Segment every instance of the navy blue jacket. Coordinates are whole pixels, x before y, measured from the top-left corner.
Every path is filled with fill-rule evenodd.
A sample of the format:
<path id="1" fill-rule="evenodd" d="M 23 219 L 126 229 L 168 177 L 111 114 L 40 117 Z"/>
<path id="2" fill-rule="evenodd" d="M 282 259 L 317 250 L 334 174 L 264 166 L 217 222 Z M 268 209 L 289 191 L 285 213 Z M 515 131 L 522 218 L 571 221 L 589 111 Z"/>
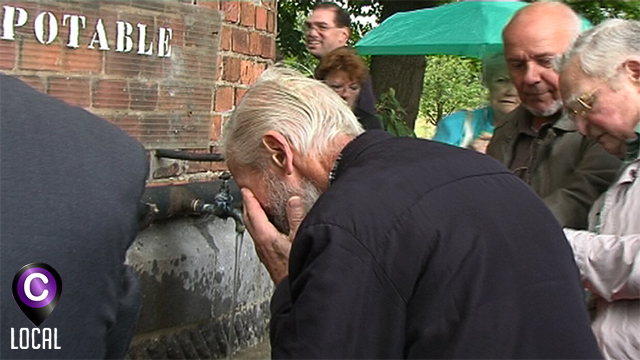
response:
<path id="1" fill-rule="evenodd" d="M 19 358 L 78 358 L 83 359 L 106 358 L 123 358 L 136 327 L 140 305 L 140 294 L 136 275 L 124 265 L 126 251 L 134 239 L 137 231 L 137 206 L 143 192 L 148 169 L 145 151 L 138 142 L 113 125 L 82 109 L 71 106 L 36 91 L 14 78 L 0 74 L 0 119 L 1 151 L 0 218 L 1 286 L 0 359 Z M 11 328 L 15 331 L 14 345 L 18 346 L 20 328 L 35 328 L 13 299 L 11 288 L 14 276 L 23 266 L 34 262 L 48 264 L 59 273 L 62 283 L 62 292 L 56 307 L 39 328 L 57 329 L 57 350 L 40 349 L 34 350 L 11 349 Z"/>
<path id="2" fill-rule="evenodd" d="M 288 277 L 277 288 L 272 300 L 271 344 L 273 358 L 517 358 L 592 359 L 600 356 L 584 305 L 579 276 L 570 248 L 555 217 L 528 186 L 492 158 L 475 152 L 425 140 L 394 137 L 381 131 L 368 131 L 344 147 L 334 181 L 312 208 L 301 225 L 292 246 Z"/>

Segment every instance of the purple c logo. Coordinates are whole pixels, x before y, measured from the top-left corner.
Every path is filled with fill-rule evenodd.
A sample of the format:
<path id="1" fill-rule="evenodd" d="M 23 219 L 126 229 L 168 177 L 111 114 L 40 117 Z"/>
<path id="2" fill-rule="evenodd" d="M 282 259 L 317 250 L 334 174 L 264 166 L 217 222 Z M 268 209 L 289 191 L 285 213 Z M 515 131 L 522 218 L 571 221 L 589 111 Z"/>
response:
<path id="1" fill-rule="evenodd" d="M 26 305 L 33 308 L 40 308 L 50 304 L 54 298 L 57 291 L 55 278 L 53 276 L 49 271 L 43 268 L 35 267 L 26 271 L 19 277 L 17 290 L 19 297 L 23 302 Z"/>
<path id="2" fill-rule="evenodd" d="M 15 276 L 12 286 L 13 295 L 14 299 L 23 312 L 31 321 L 34 325 L 39 326 L 49 315 L 55 307 L 60 297 L 62 289 L 62 282 L 58 273 L 49 265 L 42 263 L 31 263 L 21 268 Z"/>

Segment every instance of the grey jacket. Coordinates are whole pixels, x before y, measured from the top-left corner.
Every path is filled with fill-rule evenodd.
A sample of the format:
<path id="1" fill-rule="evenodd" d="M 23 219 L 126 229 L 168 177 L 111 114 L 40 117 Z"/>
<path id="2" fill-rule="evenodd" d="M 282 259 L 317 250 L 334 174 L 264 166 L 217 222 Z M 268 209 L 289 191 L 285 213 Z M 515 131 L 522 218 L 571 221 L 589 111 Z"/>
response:
<path id="1" fill-rule="evenodd" d="M 605 358 L 610 359 L 640 359 L 640 179 L 640 157 L 623 170 L 619 179 L 594 205 L 589 218 L 589 231 L 578 231 L 565 229 L 565 233 L 572 247 L 584 284 L 597 297 L 597 312 L 593 324 L 593 329 Z"/>
<path id="2" fill-rule="evenodd" d="M 621 164 L 620 160 L 606 152 L 599 144 L 581 135 L 577 130 L 575 123 L 563 114 L 546 133 L 536 139 L 538 146 L 536 153 L 529 157 L 529 176 L 528 183 L 550 208 L 562 226 L 577 229 L 586 229 L 589 209 L 593 203 L 612 183 Z M 486 153 L 509 168 L 514 157 L 519 131 L 518 124 L 522 121 L 528 121 L 533 116 L 521 105 L 496 125 L 495 131 Z"/>

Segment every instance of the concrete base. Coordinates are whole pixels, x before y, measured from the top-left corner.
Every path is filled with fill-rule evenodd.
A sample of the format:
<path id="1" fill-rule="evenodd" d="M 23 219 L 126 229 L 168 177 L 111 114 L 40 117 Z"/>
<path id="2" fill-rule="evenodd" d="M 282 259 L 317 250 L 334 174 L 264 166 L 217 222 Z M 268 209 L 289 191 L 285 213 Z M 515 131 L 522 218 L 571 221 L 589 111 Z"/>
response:
<path id="1" fill-rule="evenodd" d="M 246 231 L 242 239 L 236 236 L 233 220 L 224 221 L 214 217 L 177 218 L 155 223 L 140 233 L 127 254 L 127 263 L 136 270 L 141 280 L 143 304 L 136 335 L 129 352 L 130 358 L 161 358 L 172 359 L 198 357 L 218 358 L 253 345 L 267 337 L 267 327 L 269 316 L 268 305 L 273 289 L 273 282 L 255 254 L 253 242 Z M 237 271 L 236 296 L 234 301 L 234 271 Z M 229 333 L 229 324 L 233 318 L 234 331 Z"/>

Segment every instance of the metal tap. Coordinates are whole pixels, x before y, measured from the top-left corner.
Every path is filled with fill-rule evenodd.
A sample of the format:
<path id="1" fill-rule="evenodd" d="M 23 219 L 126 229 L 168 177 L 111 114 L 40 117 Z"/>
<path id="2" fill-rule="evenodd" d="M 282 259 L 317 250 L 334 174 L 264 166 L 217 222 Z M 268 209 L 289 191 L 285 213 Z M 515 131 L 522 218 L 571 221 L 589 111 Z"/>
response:
<path id="1" fill-rule="evenodd" d="M 228 182 L 231 177 L 230 172 L 226 172 L 219 176 L 219 178 L 222 182 L 219 191 L 215 194 L 213 203 L 210 204 L 206 203 L 199 199 L 194 199 L 192 203 L 192 208 L 195 213 L 206 213 L 211 214 L 225 220 L 230 217 L 234 219 L 235 223 L 235 231 L 239 233 L 244 232 L 245 228 L 242 211 L 240 209 L 232 207 L 233 196 L 231 195 Z"/>

